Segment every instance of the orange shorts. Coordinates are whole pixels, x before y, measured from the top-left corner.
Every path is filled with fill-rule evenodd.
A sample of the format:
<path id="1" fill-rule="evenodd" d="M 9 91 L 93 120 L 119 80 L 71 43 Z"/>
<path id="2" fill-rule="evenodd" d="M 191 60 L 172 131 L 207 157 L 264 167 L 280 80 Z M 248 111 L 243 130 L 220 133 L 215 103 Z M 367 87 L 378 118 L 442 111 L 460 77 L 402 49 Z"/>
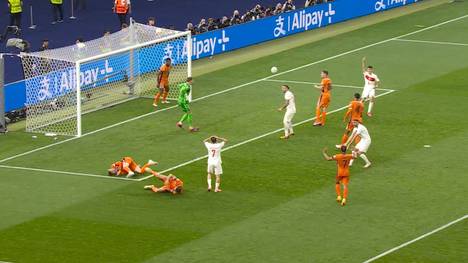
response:
<path id="1" fill-rule="evenodd" d="M 343 183 L 344 184 L 348 184 L 349 182 L 349 176 L 336 176 L 336 181 L 339 182 Z"/>
<path id="2" fill-rule="evenodd" d="M 139 167 L 138 164 L 133 161 L 129 164 L 129 169 L 132 171 L 137 171 L 135 170 Z"/>
<path id="3" fill-rule="evenodd" d="M 169 81 L 162 80 L 159 84 L 160 84 L 159 86 L 160 88 L 164 88 L 166 91 L 169 90 Z"/>
<path id="4" fill-rule="evenodd" d="M 322 94 L 320 99 L 319 106 L 321 108 L 327 108 L 329 105 L 331 100 L 330 95 Z"/>

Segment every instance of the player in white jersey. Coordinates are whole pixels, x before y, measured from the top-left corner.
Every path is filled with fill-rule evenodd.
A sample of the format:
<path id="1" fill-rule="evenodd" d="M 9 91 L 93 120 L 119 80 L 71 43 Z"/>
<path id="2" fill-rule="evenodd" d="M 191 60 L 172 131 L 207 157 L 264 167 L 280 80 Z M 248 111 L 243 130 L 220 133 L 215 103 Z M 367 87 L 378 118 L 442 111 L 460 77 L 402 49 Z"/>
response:
<path id="1" fill-rule="evenodd" d="M 371 144 L 371 138 L 367 129 L 364 125 L 360 124 L 358 120 L 353 120 L 352 123 L 354 127 L 354 128 L 351 135 L 348 140 L 345 144 L 346 147 L 349 147 L 350 145 L 355 139 L 359 135 L 360 139 L 359 143 L 355 146 L 354 150 L 355 154 L 361 158 L 365 161 L 365 165 L 364 168 L 367 168 L 371 166 L 371 162 L 370 162 L 365 154 L 368 150 Z M 353 161 L 350 161 L 350 166 L 352 165 Z"/>
<path id="2" fill-rule="evenodd" d="M 284 129 L 284 136 L 279 137 L 282 139 L 287 139 L 294 134 L 292 120 L 296 112 L 295 98 L 288 85 L 282 85 L 281 87 L 283 94 L 284 92 L 284 97 L 285 103 L 277 110 L 282 111 L 286 108 L 286 111 L 283 119 Z"/>
<path id="3" fill-rule="evenodd" d="M 215 136 L 212 136 L 204 140 L 204 144 L 208 151 L 208 158 L 207 175 L 208 191 L 211 191 L 211 178 L 213 174 L 216 176 L 215 192 L 221 192 L 220 185 L 221 180 L 220 177 L 223 172 L 222 167 L 221 151 L 227 141 L 227 139 Z"/>
<path id="4" fill-rule="evenodd" d="M 362 70 L 364 78 L 365 84 L 364 89 L 362 95 L 362 99 L 365 101 L 369 101 L 369 103 L 367 115 L 370 117 L 372 116 L 372 109 L 375 102 L 376 93 L 375 90 L 378 86 L 380 81 L 378 77 L 374 72 L 374 70 L 372 66 L 366 66 L 366 59 L 367 58 L 363 57 L 362 62 Z"/>

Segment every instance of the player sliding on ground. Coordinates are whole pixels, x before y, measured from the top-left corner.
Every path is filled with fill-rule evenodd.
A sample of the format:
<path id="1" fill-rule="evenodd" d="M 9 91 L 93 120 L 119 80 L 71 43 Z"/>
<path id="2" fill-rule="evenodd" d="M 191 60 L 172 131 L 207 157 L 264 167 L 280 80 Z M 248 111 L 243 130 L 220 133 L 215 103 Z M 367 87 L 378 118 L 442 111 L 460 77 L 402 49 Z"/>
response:
<path id="1" fill-rule="evenodd" d="M 157 84 L 158 92 L 155 96 L 154 99 L 153 106 L 157 107 L 161 96 L 163 97 L 162 99 L 162 103 L 168 103 L 167 98 L 169 91 L 169 78 L 170 72 L 172 68 L 171 64 L 171 60 L 170 58 L 166 58 L 164 63 L 160 68 L 158 72 L 157 79 Z"/>
<path id="2" fill-rule="evenodd" d="M 347 123 L 346 130 L 343 136 L 342 135 L 341 145 L 338 145 L 337 147 L 345 144 L 354 128 L 353 123 L 352 125 L 352 120 L 358 120 L 362 125 L 363 121 L 362 116 L 364 109 L 364 105 L 362 101 L 359 93 L 355 93 L 354 96 L 354 100 L 350 102 L 349 107 L 346 113 L 345 114 L 343 122 Z"/>
<path id="3" fill-rule="evenodd" d="M 349 171 L 350 162 L 354 161 L 355 156 L 352 154 L 346 154 L 347 147 L 343 145 L 340 148 L 341 153 L 335 155 L 330 157 L 327 152 L 327 148 L 324 148 L 322 152 L 325 159 L 329 161 L 335 160 L 337 164 L 337 174 L 335 180 L 335 188 L 337 196 L 336 201 L 340 203 L 343 207 L 346 203 L 348 195 L 348 188 L 350 172 Z M 343 197 L 341 194 L 341 185 L 343 188 Z"/>
<path id="4" fill-rule="evenodd" d="M 112 164 L 110 169 L 108 169 L 108 174 L 111 176 L 115 176 L 126 175 L 127 178 L 131 177 L 135 175 L 135 173 L 142 174 L 146 173 L 144 172 L 150 173 L 154 175 L 155 173 L 150 167 L 149 169 L 150 166 L 159 164 L 157 162 L 150 160 L 142 167 L 141 167 L 130 157 L 123 157 L 122 160 L 116 162 Z"/>
<path id="5" fill-rule="evenodd" d="M 315 89 L 316 88 L 321 90 L 320 96 L 318 99 L 316 107 L 316 118 L 314 123 L 312 124 L 315 126 L 323 126 L 325 125 L 327 109 L 330 103 L 331 99 L 331 95 L 330 91 L 332 87 L 331 85 L 332 83 L 330 78 L 329 77 L 329 73 L 326 69 L 321 72 L 321 81 L 320 85 L 315 85 Z"/>
<path id="6" fill-rule="evenodd" d="M 167 176 L 160 174 L 156 173 L 152 174 L 157 178 L 163 182 L 163 186 L 162 186 L 158 188 L 157 186 L 153 185 L 148 185 L 144 186 L 145 191 L 146 190 L 150 190 L 156 193 L 170 192 L 170 193 L 174 194 L 178 194 L 182 192 L 183 190 L 183 181 L 171 174 Z"/>
<path id="7" fill-rule="evenodd" d="M 367 114 L 370 118 L 372 116 L 372 112 L 373 106 L 375 102 L 376 93 L 375 90 L 378 86 L 380 81 L 378 77 L 374 72 L 374 68 L 370 65 L 366 66 L 367 62 L 366 61 L 366 57 L 363 57 L 362 60 L 362 65 L 361 65 L 365 83 L 364 89 L 362 95 L 362 99 L 365 101 L 369 101 L 368 110 Z"/>
<path id="8" fill-rule="evenodd" d="M 284 129 L 284 136 L 281 136 L 280 139 L 287 139 L 294 134 L 292 120 L 296 112 L 295 99 L 294 95 L 290 90 L 289 86 L 287 85 L 282 85 L 281 88 L 284 95 L 285 104 L 277 110 L 282 111 L 286 108 L 286 112 L 283 119 Z"/>
<path id="9" fill-rule="evenodd" d="M 208 151 L 208 158 L 207 175 L 208 191 L 211 191 L 211 187 L 212 178 L 211 180 L 212 175 L 216 175 L 215 192 L 219 192 L 223 191 L 220 188 L 221 176 L 223 172 L 222 167 L 221 151 L 227 141 L 227 139 L 216 136 L 212 136 L 204 140 L 204 144 Z"/>
<path id="10" fill-rule="evenodd" d="M 367 152 L 371 144 L 371 138 L 367 129 L 364 125 L 360 124 L 358 120 L 353 120 L 352 123 L 354 127 L 354 128 L 351 135 L 348 139 L 346 143 L 344 144 L 348 149 L 350 145 L 359 135 L 360 139 L 361 140 L 357 144 L 354 149 L 355 154 L 365 161 L 364 169 L 365 168 L 371 167 L 371 163 L 367 157 L 365 153 Z M 350 162 L 350 166 L 353 164 L 353 160 Z M 337 145 L 337 147 L 341 147 L 344 145 Z"/>
<path id="11" fill-rule="evenodd" d="M 193 81 L 192 77 L 188 77 L 185 83 L 180 84 L 179 87 L 179 91 L 178 106 L 183 110 L 184 114 L 180 120 L 176 125 L 180 128 L 182 128 L 185 121 L 188 123 L 190 132 L 196 132 L 200 129 L 192 126 L 192 114 L 190 109 L 189 104 L 190 103 L 189 98 Z"/>

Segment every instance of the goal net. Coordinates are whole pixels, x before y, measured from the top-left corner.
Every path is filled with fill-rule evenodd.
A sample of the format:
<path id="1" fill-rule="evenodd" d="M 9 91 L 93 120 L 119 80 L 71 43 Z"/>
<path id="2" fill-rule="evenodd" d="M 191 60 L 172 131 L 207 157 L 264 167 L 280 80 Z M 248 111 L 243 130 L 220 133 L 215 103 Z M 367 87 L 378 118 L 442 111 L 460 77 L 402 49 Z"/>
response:
<path id="1" fill-rule="evenodd" d="M 26 132 L 53 133 L 61 135 L 82 136 L 82 115 L 134 99 L 144 97 L 152 98 L 157 91 L 157 75 L 160 67 L 166 58 L 171 58 L 173 64 L 169 77 L 170 91 L 167 99 L 176 99 L 178 95 L 178 85 L 186 80 L 191 74 L 191 39 L 190 32 L 182 32 L 135 23 L 131 23 L 129 27 L 113 34 L 109 34 L 97 39 L 62 48 L 22 54 L 22 62 L 25 75 L 26 91 Z"/>

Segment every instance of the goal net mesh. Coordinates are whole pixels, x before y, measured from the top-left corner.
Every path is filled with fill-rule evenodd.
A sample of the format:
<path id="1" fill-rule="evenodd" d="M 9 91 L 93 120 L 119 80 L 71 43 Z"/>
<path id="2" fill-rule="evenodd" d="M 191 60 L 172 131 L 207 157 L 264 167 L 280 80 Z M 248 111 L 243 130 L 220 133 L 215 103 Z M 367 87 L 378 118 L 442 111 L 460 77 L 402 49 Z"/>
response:
<path id="1" fill-rule="evenodd" d="M 169 76 L 170 90 L 168 99 L 176 99 L 178 95 L 178 85 L 191 75 L 188 68 L 188 63 L 190 58 L 188 45 L 189 33 L 154 27 L 136 23 L 132 23 L 130 27 L 115 33 L 106 35 L 98 39 L 66 47 L 38 52 L 22 54 L 22 62 L 25 76 L 26 90 L 26 132 L 53 133 L 63 135 L 80 136 L 82 132 L 81 115 L 88 113 L 140 97 L 152 98 L 157 91 L 157 73 L 166 58 L 171 58 L 173 65 Z"/>

